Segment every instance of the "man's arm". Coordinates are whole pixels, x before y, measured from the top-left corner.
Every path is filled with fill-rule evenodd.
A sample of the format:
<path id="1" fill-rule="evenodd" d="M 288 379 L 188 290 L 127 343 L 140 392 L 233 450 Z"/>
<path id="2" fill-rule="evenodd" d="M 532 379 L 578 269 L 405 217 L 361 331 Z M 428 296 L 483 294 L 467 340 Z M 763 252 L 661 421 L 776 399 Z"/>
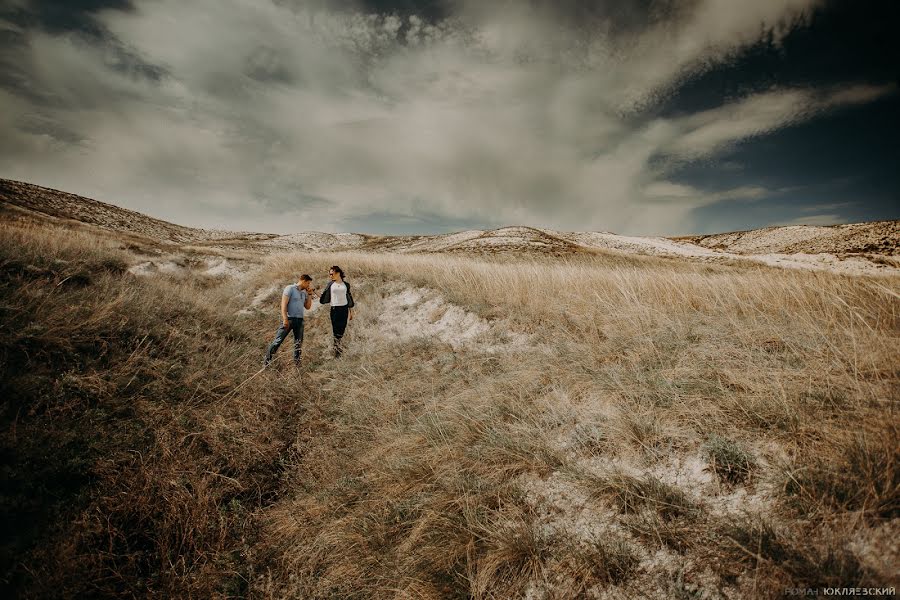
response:
<path id="1" fill-rule="evenodd" d="M 285 327 L 290 327 L 290 325 L 287 314 L 287 308 L 289 300 L 289 295 L 282 295 L 281 308 L 282 321 Z"/>
<path id="2" fill-rule="evenodd" d="M 309 292 L 307 292 L 304 304 L 304 306 L 306 310 L 310 310 L 312 305 L 312 294 Z"/>

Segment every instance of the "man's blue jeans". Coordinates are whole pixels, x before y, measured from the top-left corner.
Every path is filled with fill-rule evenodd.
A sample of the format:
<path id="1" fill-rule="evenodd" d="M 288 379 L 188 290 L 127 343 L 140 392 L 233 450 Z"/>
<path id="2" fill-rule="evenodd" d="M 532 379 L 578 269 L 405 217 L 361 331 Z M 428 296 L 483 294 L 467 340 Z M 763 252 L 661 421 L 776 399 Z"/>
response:
<path id="1" fill-rule="evenodd" d="M 265 358 L 265 367 L 271 363 L 272 356 L 278 349 L 289 333 L 293 330 L 294 340 L 294 362 L 299 364 L 301 359 L 301 349 L 304 332 L 304 318 L 289 317 L 288 320 L 290 327 L 285 327 L 283 323 L 279 328 L 274 339 L 268 347 Z"/>

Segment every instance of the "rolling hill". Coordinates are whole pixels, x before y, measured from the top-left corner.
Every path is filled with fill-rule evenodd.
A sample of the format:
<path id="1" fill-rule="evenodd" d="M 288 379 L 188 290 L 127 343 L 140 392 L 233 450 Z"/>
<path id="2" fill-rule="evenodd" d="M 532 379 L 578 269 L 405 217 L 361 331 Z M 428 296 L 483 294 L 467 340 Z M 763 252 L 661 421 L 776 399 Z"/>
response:
<path id="1" fill-rule="evenodd" d="M 194 244 L 206 247 L 269 253 L 277 251 L 359 251 L 414 253 L 442 253 L 472 255 L 490 255 L 500 253 L 526 253 L 558 256 L 595 251 L 684 258 L 701 261 L 751 260 L 778 266 L 830 270 L 852 274 L 892 273 L 900 267 L 900 220 L 830 226 L 791 226 L 709 235 L 672 237 L 625 236 L 607 232 L 566 232 L 530 227 L 512 226 L 489 230 L 473 230 L 434 235 L 375 235 L 351 233 L 300 232 L 283 235 L 278 234 L 199 229 L 181 226 L 99 201 L 27 183 L 0 179 L 0 202 L 8 208 L 47 218 L 69 220 L 121 233 L 126 232 L 170 244 Z"/>

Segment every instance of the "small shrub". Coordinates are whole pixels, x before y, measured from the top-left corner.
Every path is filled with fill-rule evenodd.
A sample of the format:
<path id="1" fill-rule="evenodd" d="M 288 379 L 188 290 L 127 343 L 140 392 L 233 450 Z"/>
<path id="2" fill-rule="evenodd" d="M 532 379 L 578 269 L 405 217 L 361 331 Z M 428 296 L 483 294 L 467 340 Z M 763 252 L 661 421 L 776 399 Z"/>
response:
<path id="1" fill-rule="evenodd" d="M 600 425 L 592 423 L 579 423 L 575 428 L 572 435 L 573 446 L 584 450 L 593 455 L 600 455 L 610 444 L 607 433 Z"/>
<path id="2" fill-rule="evenodd" d="M 755 461 L 752 455 L 745 450 L 737 443 L 725 437 L 714 434 L 708 437 L 704 448 L 718 477 L 725 482 L 736 484 L 745 481 L 755 467 Z"/>
<path id="3" fill-rule="evenodd" d="M 542 578 L 546 564 L 552 553 L 550 541 L 538 531 L 532 519 L 526 515 L 520 514 L 507 516 L 499 512 L 493 520 L 482 527 L 480 534 L 483 549 L 475 567 L 475 574 L 472 583 L 476 595 L 491 597 L 511 597 L 518 591 L 524 589 L 528 582 Z"/>
<path id="4" fill-rule="evenodd" d="M 636 513 L 645 508 L 652 509 L 663 519 L 667 520 L 677 517 L 694 515 L 697 507 L 681 490 L 650 475 L 640 478 L 619 472 L 604 475 L 586 475 L 581 478 L 593 497 L 608 499 L 618 511 L 624 514 Z"/>
<path id="5" fill-rule="evenodd" d="M 634 574 L 639 563 L 639 559 L 630 545 L 622 539 L 611 539 L 609 540 L 600 540 L 590 545 L 582 555 L 582 559 L 589 567 L 588 572 L 593 583 L 600 582 L 611 584 L 619 584 L 625 582 Z"/>
<path id="6" fill-rule="evenodd" d="M 624 435 L 633 443 L 647 453 L 651 455 L 657 454 L 664 441 L 665 436 L 662 425 L 659 418 L 652 413 L 627 413 L 623 417 L 623 421 Z"/>
<path id="7" fill-rule="evenodd" d="M 671 518 L 671 516 L 663 515 L 652 509 L 645 509 L 624 518 L 622 523 L 635 535 L 645 542 L 655 547 L 666 547 L 683 554 L 694 545 L 698 538 L 698 534 L 695 519 L 696 511 L 683 513 L 691 518 Z"/>

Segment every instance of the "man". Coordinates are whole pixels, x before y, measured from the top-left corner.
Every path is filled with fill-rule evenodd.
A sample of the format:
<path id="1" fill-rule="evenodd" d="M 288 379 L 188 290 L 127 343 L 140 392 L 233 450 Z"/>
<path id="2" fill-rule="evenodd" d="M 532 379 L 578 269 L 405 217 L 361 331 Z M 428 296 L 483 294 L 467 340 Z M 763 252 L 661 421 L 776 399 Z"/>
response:
<path id="1" fill-rule="evenodd" d="M 294 362 L 299 367 L 301 356 L 301 348 L 303 339 L 305 311 L 311 309 L 312 299 L 316 289 L 311 288 L 312 278 L 307 274 L 303 274 L 296 284 L 291 284 L 284 288 L 281 300 L 281 309 L 282 325 L 278 330 L 275 338 L 268 347 L 264 362 L 264 367 L 269 367 L 273 354 L 287 337 L 288 333 L 292 331 L 294 336 Z"/>

